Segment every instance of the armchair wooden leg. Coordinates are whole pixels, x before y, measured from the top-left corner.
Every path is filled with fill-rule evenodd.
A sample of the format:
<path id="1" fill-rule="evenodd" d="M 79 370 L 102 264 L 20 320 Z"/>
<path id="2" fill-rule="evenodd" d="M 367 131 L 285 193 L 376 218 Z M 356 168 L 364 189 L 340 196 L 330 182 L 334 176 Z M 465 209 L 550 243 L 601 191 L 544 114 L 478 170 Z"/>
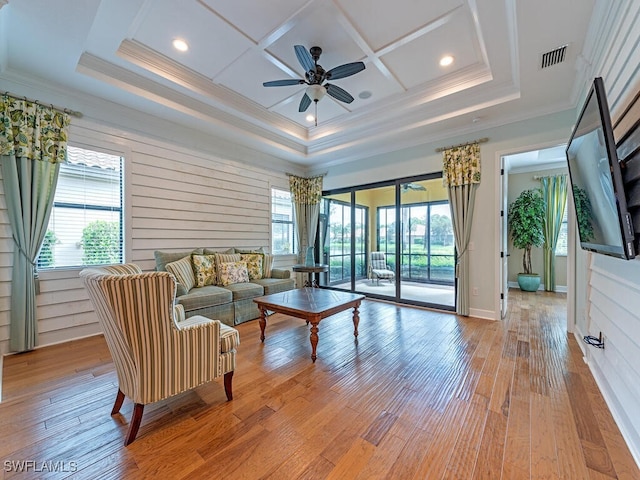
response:
<path id="1" fill-rule="evenodd" d="M 134 441 L 137 435 L 138 431 L 142 418 L 143 414 L 144 406 L 143 404 L 135 403 L 134 409 L 130 423 L 129 429 L 125 440 L 124 445 L 127 446 Z"/>
<path id="2" fill-rule="evenodd" d="M 224 374 L 224 387 L 225 391 L 228 401 L 232 400 L 233 399 L 232 388 L 232 380 L 234 372 L 232 371 L 231 371 Z"/>
<path id="3" fill-rule="evenodd" d="M 111 410 L 111 415 L 115 415 L 119 412 L 125 398 L 125 395 L 119 388 L 116 398 L 112 411 Z"/>

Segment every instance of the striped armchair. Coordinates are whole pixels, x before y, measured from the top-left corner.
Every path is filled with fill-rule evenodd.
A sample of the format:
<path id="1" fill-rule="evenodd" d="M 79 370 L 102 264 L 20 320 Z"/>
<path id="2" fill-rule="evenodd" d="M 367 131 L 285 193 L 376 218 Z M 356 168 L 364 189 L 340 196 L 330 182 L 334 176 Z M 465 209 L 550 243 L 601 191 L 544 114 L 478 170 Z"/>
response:
<path id="1" fill-rule="evenodd" d="M 235 366 L 236 347 L 239 343 L 238 331 L 218 321 L 195 315 L 185 320 L 183 306 L 175 304 L 176 282 L 174 276 L 166 272 L 152 272 L 144 273 L 134 264 L 85 268 L 80 275 L 94 306 L 115 365 L 119 388 L 111 415 L 118 413 L 125 397 L 129 397 L 135 404 L 128 432 L 124 444 L 128 445 L 135 439 L 142 419 L 144 405 L 164 399 L 191 389 L 224 375 L 224 388 L 228 400 L 232 400 L 232 379 Z"/>

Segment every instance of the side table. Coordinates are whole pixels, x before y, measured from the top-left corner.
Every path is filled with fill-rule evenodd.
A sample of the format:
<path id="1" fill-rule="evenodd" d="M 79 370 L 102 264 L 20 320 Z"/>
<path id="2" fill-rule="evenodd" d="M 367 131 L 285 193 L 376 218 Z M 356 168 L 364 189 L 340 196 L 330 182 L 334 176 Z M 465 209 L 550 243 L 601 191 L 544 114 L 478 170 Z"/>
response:
<path id="1" fill-rule="evenodd" d="M 299 273 L 308 273 L 308 278 L 305 282 L 304 287 L 319 287 L 318 279 L 320 274 L 328 271 L 329 267 L 327 264 L 323 264 L 307 265 L 302 264 L 298 265 L 294 265 L 292 268 L 293 271 Z"/>

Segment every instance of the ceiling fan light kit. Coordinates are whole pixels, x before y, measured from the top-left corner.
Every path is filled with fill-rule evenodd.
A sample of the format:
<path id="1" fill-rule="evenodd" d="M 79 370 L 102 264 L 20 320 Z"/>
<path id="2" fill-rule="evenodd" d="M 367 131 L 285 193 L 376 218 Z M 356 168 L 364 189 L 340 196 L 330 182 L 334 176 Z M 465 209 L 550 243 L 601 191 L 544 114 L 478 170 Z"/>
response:
<path id="1" fill-rule="evenodd" d="M 317 106 L 317 102 L 327 94 L 340 101 L 349 104 L 354 100 L 353 96 L 337 85 L 326 82 L 351 76 L 365 69 L 364 62 L 354 62 L 341 65 L 327 71 L 317 62 L 323 50 L 317 46 L 310 47 L 309 52 L 303 45 L 295 45 L 294 49 L 298 60 L 305 70 L 305 79 L 289 79 L 264 82 L 263 86 L 268 87 L 298 85 L 304 84 L 308 85 L 300 102 L 298 111 L 302 113 L 306 111 L 312 102 Z M 316 112 L 316 127 L 317 125 L 317 110 Z"/>
<path id="2" fill-rule="evenodd" d="M 323 98 L 326 93 L 326 87 L 319 85 L 309 85 L 306 89 L 306 93 L 312 101 L 317 102 Z"/>

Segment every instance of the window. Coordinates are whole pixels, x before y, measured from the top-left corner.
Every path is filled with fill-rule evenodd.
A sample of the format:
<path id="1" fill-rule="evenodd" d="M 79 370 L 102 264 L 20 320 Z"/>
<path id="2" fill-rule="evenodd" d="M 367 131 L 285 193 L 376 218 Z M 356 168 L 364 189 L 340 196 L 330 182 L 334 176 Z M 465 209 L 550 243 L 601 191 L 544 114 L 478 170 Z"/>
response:
<path id="1" fill-rule="evenodd" d="M 272 253 L 278 255 L 295 254 L 297 250 L 295 231 L 294 214 L 293 202 L 289 191 L 272 188 L 271 193 L 272 233 Z"/>
<path id="2" fill-rule="evenodd" d="M 123 263 L 123 255 L 122 156 L 115 155 L 69 146 L 67 160 L 61 164 L 52 211 L 46 235 L 37 262 L 38 269 L 47 269 L 59 267 L 77 267 L 87 265 Z"/>
<path id="3" fill-rule="evenodd" d="M 558 256 L 568 256 L 568 226 L 567 217 L 568 205 L 565 204 L 564 214 L 563 216 L 559 234 L 558 239 L 555 250 L 555 254 Z"/>

